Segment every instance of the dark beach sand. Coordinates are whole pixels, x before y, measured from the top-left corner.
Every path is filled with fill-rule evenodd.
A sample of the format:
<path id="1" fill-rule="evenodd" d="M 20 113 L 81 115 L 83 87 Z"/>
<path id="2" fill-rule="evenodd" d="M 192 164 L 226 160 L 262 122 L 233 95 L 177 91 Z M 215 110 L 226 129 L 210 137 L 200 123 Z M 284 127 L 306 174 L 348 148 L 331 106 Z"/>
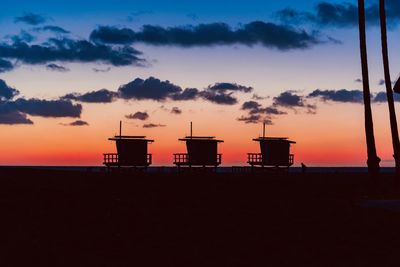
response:
<path id="1" fill-rule="evenodd" d="M 369 199 L 400 199 L 392 173 L 379 176 L 380 185 L 372 185 L 366 174 L 259 174 L 147 174 L 143 173 L 115 175 L 108 174 L 19 169 L 0 169 L 1 250 L 0 255 L 0 266 L 398 266 L 400 262 L 400 212 L 364 203 Z"/>

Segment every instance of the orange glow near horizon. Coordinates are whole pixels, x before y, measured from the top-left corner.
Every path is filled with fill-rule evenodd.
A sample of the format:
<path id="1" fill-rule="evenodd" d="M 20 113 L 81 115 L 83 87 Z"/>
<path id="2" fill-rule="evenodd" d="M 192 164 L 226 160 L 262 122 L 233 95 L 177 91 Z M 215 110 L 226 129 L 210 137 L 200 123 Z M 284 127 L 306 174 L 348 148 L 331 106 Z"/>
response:
<path id="1" fill-rule="evenodd" d="M 84 117 L 89 118 L 90 126 L 84 127 L 67 127 L 59 124 L 59 120 L 34 118 L 35 125 L 8 127 L 0 132 L 0 139 L 9 141 L 3 143 L 0 158 L 1 165 L 36 165 L 69 166 L 101 166 L 103 161 L 102 154 L 116 152 L 115 144 L 107 139 L 117 133 L 119 118 L 123 117 L 127 111 L 115 104 L 115 108 L 108 108 L 107 116 L 101 118 L 95 115 L 103 113 L 102 105 L 90 105 L 91 109 L 86 109 Z M 177 140 L 189 133 L 189 121 L 194 121 L 194 135 L 211 135 L 226 141 L 219 145 L 219 152 L 223 154 L 223 165 L 228 166 L 237 165 L 246 165 L 247 153 L 259 152 L 258 143 L 251 140 L 261 135 L 262 131 L 262 124 L 244 124 L 235 119 L 242 114 L 234 107 L 218 108 L 205 102 L 195 111 L 195 106 L 185 103 L 182 108 L 185 112 L 181 115 L 171 118 L 169 114 L 161 109 L 155 108 L 151 115 L 151 122 L 158 123 L 166 122 L 166 127 L 147 129 L 141 127 L 142 122 L 124 120 L 123 129 L 123 135 L 144 135 L 156 141 L 149 146 L 149 153 L 153 153 L 153 165 L 158 166 L 171 166 L 173 161 L 173 153 L 186 152 L 185 144 Z M 299 166 L 303 162 L 308 166 L 365 166 L 366 156 L 365 139 L 364 135 L 362 105 L 327 104 L 321 106 L 317 115 L 302 113 L 276 118 L 273 126 L 267 126 L 267 136 L 288 137 L 298 143 L 291 147 L 295 157 L 295 166 Z M 378 153 L 382 160 L 382 166 L 393 166 L 390 134 L 385 105 L 375 106 L 375 118 L 379 116 L 380 120 L 375 119 L 375 127 Z M 141 109 L 150 111 L 150 105 Z"/>

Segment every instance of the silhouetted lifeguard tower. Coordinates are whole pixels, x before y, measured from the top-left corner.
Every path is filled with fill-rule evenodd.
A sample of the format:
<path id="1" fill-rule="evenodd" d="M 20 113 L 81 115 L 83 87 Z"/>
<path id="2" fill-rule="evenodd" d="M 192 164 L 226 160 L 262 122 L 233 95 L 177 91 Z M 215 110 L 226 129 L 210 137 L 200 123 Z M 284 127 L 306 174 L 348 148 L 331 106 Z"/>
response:
<path id="1" fill-rule="evenodd" d="M 104 162 L 103 164 L 110 168 L 111 167 L 148 167 L 152 162 L 152 154 L 148 154 L 148 143 L 154 142 L 154 140 L 145 139 L 145 136 L 122 136 L 122 122 L 120 122 L 120 134 L 108 139 L 116 142 L 117 153 L 108 153 L 104 154 Z"/>
<path id="2" fill-rule="evenodd" d="M 178 140 L 181 141 L 186 141 L 187 153 L 180 153 L 174 154 L 174 164 L 178 166 L 178 168 L 186 166 L 189 167 L 195 166 L 206 167 L 215 167 L 215 168 L 221 164 L 222 156 L 221 154 L 218 154 L 218 143 L 224 142 L 222 140 L 218 140 L 214 137 L 200 136 L 193 136 L 192 124 L 191 122 L 190 129 L 190 136 Z"/>
<path id="3" fill-rule="evenodd" d="M 283 137 L 265 137 L 265 122 L 263 125 L 263 136 L 252 140 L 260 143 L 260 147 L 261 153 L 248 153 L 248 162 L 252 167 L 256 166 L 267 167 L 273 167 L 278 169 L 283 167 L 284 168 L 288 168 L 293 165 L 294 161 L 294 155 L 290 153 L 290 148 L 291 144 L 295 144 L 297 142 L 292 141 L 287 138 Z"/>

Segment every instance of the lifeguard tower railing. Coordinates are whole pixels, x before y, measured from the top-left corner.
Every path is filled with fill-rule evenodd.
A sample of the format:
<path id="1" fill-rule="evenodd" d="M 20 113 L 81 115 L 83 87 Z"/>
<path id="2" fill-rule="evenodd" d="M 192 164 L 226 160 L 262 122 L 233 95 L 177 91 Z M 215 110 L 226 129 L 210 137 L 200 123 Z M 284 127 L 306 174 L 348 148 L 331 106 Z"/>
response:
<path id="1" fill-rule="evenodd" d="M 105 153 L 104 155 L 103 153 L 104 159 L 104 160 L 103 164 L 107 166 L 108 167 L 127 166 L 132 166 L 136 165 L 135 163 L 122 161 L 119 160 L 119 154 L 117 153 Z M 152 164 L 152 154 L 147 154 L 146 165 L 148 166 Z"/>
<path id="2" fill-rule="evenodd" d="M 209 166 L 218 167 L 222 162 L 222 154 L 218 154 L 218 143 L 222 143 L 224 141 L 215 139 L 215 137 L 211 136 L 195 136 L 191 135 L 186 137 L 178 140 L 186 142 L 187 153 L 178 153 L 174 154 L 174 164 L 179 167 L 186 166 L 192 167 L 193 166 L 202 166 L 204 167 Z"/>
<path id="3" fill-rule="evenodd" d="M 251 165 L 252 166 L 274 166 L 277 164 L 263 160 L 263 155 L 260 153 L 248 153 L 248 159 L 247 163 Z M 289 154 L 287 165 L 289 167 L 293 165 L 294 163 L 294 154 Z"/>
<path id="4" fill-rule="evenodd" d="M 189 154 L 187 153 L 175 153 L 174 156 L 174 164 L 178 166 L 188 166 L 195 165 L 195 163 L 192 163 L 190 160 Z M 213 164 L 209 164 L 209 162 L 206 164 L 203 165 L 213 165 L 217 166 L 221 164 L 222 162 L 222 154 L 216 154 L 216 159 L 214 163 Z"/>
<path id="5" fill-rule="evenodd" d="M 103 153 L 104 159 L 103 164 L 108 167 L 147 167 L 152 164 L 152 155 L 148 153 L 148 143 L 154 142 L 154 140 L 150 140 L 145 138 L 145 136 L 128 136 L 118 135 L 108 140 L 116 142 L 117 153 Z"/>

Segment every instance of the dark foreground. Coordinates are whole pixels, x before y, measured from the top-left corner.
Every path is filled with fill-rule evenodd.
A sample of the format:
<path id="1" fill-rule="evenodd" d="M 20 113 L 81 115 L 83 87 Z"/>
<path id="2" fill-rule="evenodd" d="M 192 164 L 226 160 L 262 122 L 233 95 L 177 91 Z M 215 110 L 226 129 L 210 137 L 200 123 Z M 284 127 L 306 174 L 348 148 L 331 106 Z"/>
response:
<path id="1" fill-rule="evenodd" d="M 368 199 L 400 199 L 392 174 L 382 175 L 379 185 L 370 183 L 366 174 L 288 174 L 284 175 L 248 174 L 135 174 L 111 175 L 92 173 L 0 169 L 0 185 L 1 235 L 0 266 L 334 266 L 398 266 L 400 262 L 400 212 L 382 208 L 366 207 L 362 205 Z"/>

